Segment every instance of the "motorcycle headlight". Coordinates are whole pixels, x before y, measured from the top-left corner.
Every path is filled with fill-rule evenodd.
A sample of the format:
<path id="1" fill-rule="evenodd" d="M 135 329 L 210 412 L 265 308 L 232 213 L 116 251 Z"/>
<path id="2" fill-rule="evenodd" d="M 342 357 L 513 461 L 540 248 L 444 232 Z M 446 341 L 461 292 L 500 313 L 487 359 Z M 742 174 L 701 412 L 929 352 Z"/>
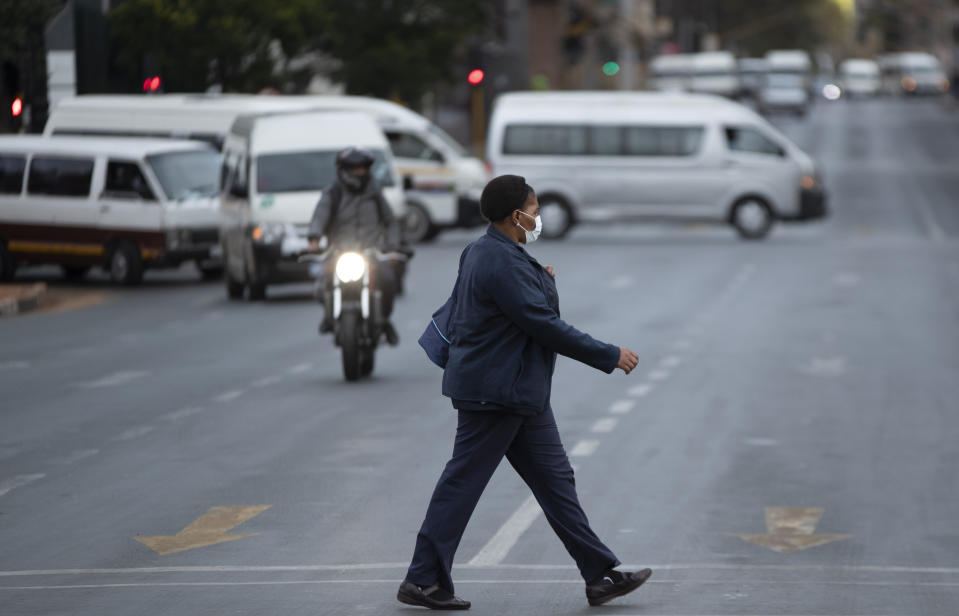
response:
<path id="1" fill-rule="evenodd" d="M 363 256 L 354 252 L 346 252 L 338 258 L 335 268 L 335 272 L 340 281 L 347 283 L 354 282 L 362 278 L 366 269 L 366 262 Z"/>

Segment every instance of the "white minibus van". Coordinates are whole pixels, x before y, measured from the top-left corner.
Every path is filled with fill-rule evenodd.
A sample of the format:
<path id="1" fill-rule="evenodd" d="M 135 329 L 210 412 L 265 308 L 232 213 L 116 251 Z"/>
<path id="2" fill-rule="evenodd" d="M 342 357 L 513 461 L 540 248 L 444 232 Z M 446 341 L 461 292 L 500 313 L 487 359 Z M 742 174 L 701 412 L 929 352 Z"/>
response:
<path id="1" fill-rule="evenodd" d="M 741 85 L 739 77 L 739 69 L 735 55 L 730 52 L 719 51 L 715 52 L 703 52 L 692 55 L 692 73 L 689 90 L 695 92 L 720 95 L 729 98 L 736 98 L 740 93 Z"/>
<path id="2" fill-rule="evenodd" d="M 402 177 L 409 177 L 407 235 L 412 242 L 434 238 L 443 228 L 470 226 L 481 222 L 478 205 L 479 195 L 489 178 L 483 162 L 471 156 L 447 133 L 424 117 L 391 101 L 355 96 L 166 94 L 162 95 L 85 95 L 63 100 L 52 112 L 44 134 L 121 135 L 164 136 L 205 140 L 220 147 L 234 120 L 241 114 L 285 112 L 313 110 L 358 111 L 371 115 L 387 136 Z"/>
<path id="3" fill-rule="evenodd" d="M 878 65 L 875 61 L 868 59 L 847 59 L 840 64 L 839 71 L 842 93 L 850 97 L 867 96 L 876 96 L 880 91 L 881 85 L 880 70 Z"/>
<path id="4" fill-rule="evenodd" d="M 398 172 L 385 136 L 368 114 L 351 112 L 304 112 L 241 116 L 236 119 L 224 143 L 221 182 L 222 237 L 228 298 L 241 299 L 248 288 L 250 300 L 264 299 L 268 285 L 311 280 L 309 266 L 296 261 L 308 246 L 307 234 L 312 215 L 324 189 L 335 182 L 335 154 L 352 145 L 368 149 L 377 160 L 372 169 L 373 176 L 383 188 L 384 196 L 394 214 L 402 219 L 405 214 L 405 201 Z"/>
<path id="5" fill-rule="evenodd" d="M 812 62 L 807 52 L 802 50 L 770 50 L 765 57 L 767 71 L 764 84 L 760 91 L 758 102 L 760 110 L 766 113 L 777 111 L 788 111 L 804 116 L 811 102 L 811 80 Z"/>
<path id="6" fill-rule="evenodd" d="M 195 261 L 205 279 L 218 277 L 222 271 L 218 238 L 217 180 L 220 156 L 211 146 L 193 141 L 26 136 L 0 136 L 0 278 L 11 278 L 18 264 L 58 264 L 67 277 L 81 277 L 93 266 L 105 267 L 114 283 L 130 285 L 140 282 L 145 268 L 176 267 L 187 261 Z"/>
<path id="7" fill-rule="evenodd" d="M 931 54 L 922 52 L 904 52 L 884 55 L 880 60 L 882 71 L 883 89 L 888 93 L 894 95 L 915 95 L 942 94 L 949 90 L 950 85 L 945 73 L 938 59 Z"/>
<path id="8" fill-rule="evenodd" d="M 650 89 L 660 91 L 684 91 L 689 89 L 693 67 L 692 54 L 673 54 L 654 57 L 649 64 L 650 76 L 649 85 Z"/>
<path id="9" fill-rule="evenodd" d="M 562 237 L 577 221 L 605 221 L 629 219 L 707 220 L 731 223 L 744 238 L 762 238 L 776 221 L 808 219 L 825 216 L 824 194 L 812 160 L 773 126 L 743 105 L 716 96 L 680 93 L 576 92 L 536 93 L 508 93 L 498 98 L 491 117 L 487 154 L 496 175 L 507 173 L 523 176 L 538 193 L 545 237 Z"/>

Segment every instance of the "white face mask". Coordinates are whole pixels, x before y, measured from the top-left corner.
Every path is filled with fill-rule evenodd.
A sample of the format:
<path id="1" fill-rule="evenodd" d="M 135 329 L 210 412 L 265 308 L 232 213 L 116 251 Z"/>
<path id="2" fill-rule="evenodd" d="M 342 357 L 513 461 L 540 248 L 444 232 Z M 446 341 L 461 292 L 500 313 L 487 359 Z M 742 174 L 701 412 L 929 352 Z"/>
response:
<path id="1" fill-rule="evenodd" d="M 527 244 L 536 241 L 540 235 L 542 230 L 542 221 L 540 215 L 534 217 L 521 210 L 517 210 L 521 213 L 535 220 L 535 225 L 534 230 L 530 231 L 526 229 L 517 223 L 515 224 L 524 230 Z"/>

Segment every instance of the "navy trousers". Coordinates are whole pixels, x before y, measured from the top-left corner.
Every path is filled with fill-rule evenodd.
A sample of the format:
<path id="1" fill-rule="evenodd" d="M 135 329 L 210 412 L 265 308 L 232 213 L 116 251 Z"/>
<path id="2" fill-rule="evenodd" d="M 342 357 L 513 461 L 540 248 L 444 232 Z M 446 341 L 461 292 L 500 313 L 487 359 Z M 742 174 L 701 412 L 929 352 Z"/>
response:
<path id="1" fill-rule="evenodd" d="M 548 408 L 545 412 L 531 417 L 508 413 L 459 411 L 457 432 L 452 457 L 447 464 L 435 488 L 422 526 L 418 534 L 413 558 L 405 580 L 421 586 L 437 584 L 450 592 L 454 590 L 451 572 L 454 555 L 468 522 L 483 491 L 504 455 L 533 493 L 551 526 L 575 561 L 585 581 L 589 581 L 598 577 L 608 569 L 621 563 L 593 532 L 579 503 L 575 489 L 574 474 L 559 436 L 552 410 Z"/>

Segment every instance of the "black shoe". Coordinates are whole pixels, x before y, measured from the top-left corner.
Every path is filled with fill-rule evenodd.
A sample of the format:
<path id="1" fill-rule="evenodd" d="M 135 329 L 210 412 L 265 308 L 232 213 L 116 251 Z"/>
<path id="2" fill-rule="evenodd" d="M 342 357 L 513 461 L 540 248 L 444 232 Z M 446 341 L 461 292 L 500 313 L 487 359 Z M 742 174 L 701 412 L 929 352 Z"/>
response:
<path id="1" fill-rule="evenodd" d="M 647 568 L 636 572 L 621 572 L 610 569 L 600 578 L 591 582 L 586 585 L 586 594 L 589 605 L 594 606 L 601 605 L 613 599 L 627 594 L 640 587 L 652 574 L 651 569 Z"/>
<path id="2" fill-rule="evenodd" d="M 334 324 L 332 320 L 324 317 L 319 326 L 319 334 L 329 333 L 334 331 Z"/>
<path id="3" fill-rule="evenodd" d="M 399 343 L 399 337 L 397 332 L 395 328 L 391 322 L 388 319 L 383 325 L 383 332 L 385 336 L 387 341 L 390 345 L 396 347 Z"/>
<path id="4" fill-rule="evenodd" d="M 397 599 L 405 604 L 425 607 L 436 610 L 466 610 L 470 608 L 471 602 L 456 597 L 451 593 L 435 585 L 425 588 L 420 587 L 408 581 L 403 581 L 400 586 L 397 595 Z"/>

